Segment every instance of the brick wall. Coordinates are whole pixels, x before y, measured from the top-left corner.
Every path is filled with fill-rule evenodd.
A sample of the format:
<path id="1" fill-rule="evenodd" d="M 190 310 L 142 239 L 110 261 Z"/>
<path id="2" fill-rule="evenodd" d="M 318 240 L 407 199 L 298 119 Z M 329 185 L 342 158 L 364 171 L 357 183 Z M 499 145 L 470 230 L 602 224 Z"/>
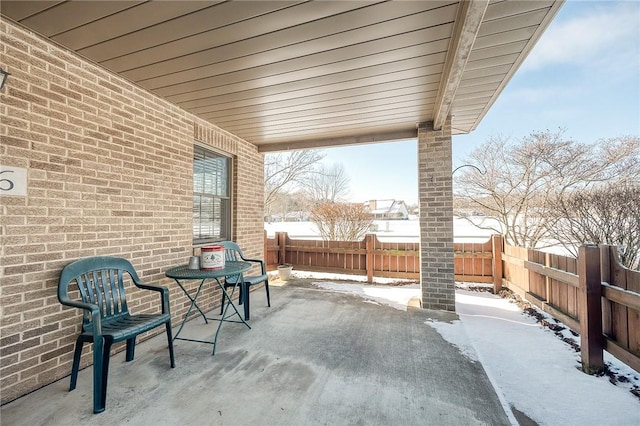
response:
<path id="1" fill-rule="evenodd" d="M 0 65 L 12 74 L 0 95 L 0 165 L 26 168 L 28 176 L 28 196 L 1 196 L 0 377 L 0 400 L 4 403 L 70 374 L 73 347 L 81 319 L 80 312 L 59 305 L 56 295 L 59 272 L 64 265 L 80 257 L 99 255 L 114 255 L 130 259 L 145 282 L 168 286 L 171 290 L 172 314 L 175 322 L 186 312 L 187 300 L 175 284 L 163 275 L 168 267 L 186 262 L 192 252 L 192 191 L 193 145 L 196 140 L 234 156 L 233 236 L 251 256 L 261 257 L 263 253 L 262 196 L 263 158 L 254 146 L 133 85 L 129 82 L 7 21 L 1 20 Z M 157 301 L 133 292 L 131 310 L 157 310 Z M 220 293 L 204 298 L 206 308 L 219 303 Z M 84 348 L 83 367 L 90 362 L 90 350 Z"/>
<path id="2" fill-rule="evenodd" d="M 441 130 L 434 131 L 430 122 L 418 128 L 418 164 L 420 227 L 420 277 L 423 308 L 441 310 L 455 311 L 454 253 L 453 240 L 452 154 L 451 124 L 449 118 Z"/>

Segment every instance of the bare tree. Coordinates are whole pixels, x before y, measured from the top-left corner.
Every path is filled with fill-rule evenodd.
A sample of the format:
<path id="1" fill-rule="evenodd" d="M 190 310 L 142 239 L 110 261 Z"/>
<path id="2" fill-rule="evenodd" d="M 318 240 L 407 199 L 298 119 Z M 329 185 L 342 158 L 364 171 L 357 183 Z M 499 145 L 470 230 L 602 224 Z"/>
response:
<path id="1" fill-rule="evenodd" d="M 337 241 L 359 241 L 364 237 L 369 229 L 372 222 L 372 218 L 369 212 L 365 208 L 363 204 L 355 203 L 323 203 L 318 205 L 313 209 L 311 219 L 316 224 L 321 236 L 324 240 Z"/>
<path id="2" fill-rule="evenodd" d="M 597 142 L 591 145 L 578 143 L 563 137 L 564 130 L 533 133 L 514 144 L 504 137 L 493 137 L 473 152 L 466 162 L 476 167 L 462 169 L 456 177 L 456 196 L 469 200 L 474 210 L 489 218 L 497 219 L 501 226 L 497 228 L 492 220 L 478 226 L 504 234 L 510 244 L 532 248 L 542 248 L 553 243 L 553 231 L 559 218 L 551 213 L 551 201 L 572 191 L 589 188 L 596 183 L 612 180 L 631 181 L 640 175 L 640 143 L 638 137 L 620 137 Z M 464 210 L 458 210 L 458 214 L 465 216 Z"/>
<path id="3" fill-rule="evenodd" d="M 323 159 L 324 155 L 315 150 L 299 150 L 285 153 L 266 154 L 264 162 L 264 193 L 265 215 L 268 216 L 272 213 L 272 207 L 278 195 L 284 192 L 293 191 L 297 185 L 301 184 L 307 174 L 313 170 L 315 164 Z"/>
<path id="4" fill-rule="evenodd" d="M 312 173 L 306 175 L 303 185 L 309 197 L 317 203 L 334 203 L 340 201 L 348 195 L 350 179 L 341 163 L 336 163 L 330 166 L 319 164 Z"/>
<path id="5" fill-rule="evenodd" d="M 300 221 L 309 220 L 309 215 L 314 203 L 308 198 L 307 194 L 302 191 L 288 192 L 282 191 L 274 197 L 270 207 L 271 207 L 271 213 L 267 216 L 269 221 L 278 217 L 285 221 Z"/>
<path id="6" fill-rule="evenodd" d="M 603 185 L 587 191 L 574 191 L 556 199 L 553 205 L 553 212 L 556 216 L 557 225 L 555 229 L 556 237 L 564 247 L 577 257 L 578 246 L 583 243 L 608 244 L 617 246 L 621 262 L 626 266 L 632 269 L 640 269 L 640 183 L 630 184 Z"/>

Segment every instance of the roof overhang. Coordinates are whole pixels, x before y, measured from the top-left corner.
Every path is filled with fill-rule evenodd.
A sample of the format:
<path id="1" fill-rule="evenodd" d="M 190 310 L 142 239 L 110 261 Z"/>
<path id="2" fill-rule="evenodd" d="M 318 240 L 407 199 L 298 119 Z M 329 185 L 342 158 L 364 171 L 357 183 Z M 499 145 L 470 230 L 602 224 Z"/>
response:
<path id="1" fill-rule="evenodd" d="M 562 1 L 546 0 L 524 1 L 477 0 L 469 1 L 441 0 L 404 2 L 360 1 L 254 1 L 232 2 L 204 1 L 114 1 L 84 2 L 3 0 L 0 13 L 6 17 L 114 72 L 202 118 L 258 146 L 260 152 L 366 143 L 416 138 L 419 123 L 432 122 L 436 130 L 451 115 L 453 134 L 463 134 L 475 129 L 560 8 Z"/>

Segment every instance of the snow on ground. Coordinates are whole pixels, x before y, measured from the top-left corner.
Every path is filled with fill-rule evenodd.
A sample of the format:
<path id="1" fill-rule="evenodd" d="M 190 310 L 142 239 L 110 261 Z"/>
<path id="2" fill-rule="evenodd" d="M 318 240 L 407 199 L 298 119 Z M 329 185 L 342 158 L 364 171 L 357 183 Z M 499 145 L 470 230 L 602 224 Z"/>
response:
<path id="1" fill-rule="evenodd" d="M 389 292 L 389 286 L 363 285 L 344 287 L 349 284 L 328 282 L 314 282 L 314 284 L 321 288 L 337 292 L 355 294 L 375 303 L 388 305 L 400 310 L 406 310 L 410 299 L 419 294 L 419 289 L 417 284 L 403 286 L 395 288 L 393 292 Z"/>
<path id="2" fill-rule="evenodd" d="M 385 242 L 391 241 L 396 242 L 419 242 L 419 220 L 377 220 L 373 222 L 373 227 L 378 230 L 373 232 L 377 235 L 379 240 Z M 275 232 L 287 232 L 290 238 L 299 239 L 319 239 L 319 233 L 316 226 L 313 222 L 265 222 L 264 227 L 267 232 L 267 236 L 271 238 L 275 235 Z M 454 218 L 454 237 L 456 242 L 482 242 L 487 241 L 494 232 L 490 230 L 484 230 L 472 225 L 469 221 L 461 218 Z M 483 221 L 498 226 L 495 220 L 482 217 L 475 217 L 471 219 L 476 223 Z"/>
<path id="3" fill-rule="evenodd" d="M 352 283 L 357 282 L 367 283 L 367 277 L 363 275 L 339 274 L 297 270 L 293 272 L 296 278 L 325 279 L 327 280 L 344 281 Z M 396 278 L 373 277 L 374 284 L 387 284 L 386 288 L 390 284 L 408 284 L 415 283 L 415 280 Z"/>
<path id="4" fill-rule="evenodd" d="M 386 278 L 374 277 L 374 284 L 366 284 L 360 285 L 354 283 L 357 282 L 367 283 L 367 277 L 363 276 L 327 273 L 299 271 L 295 271 L 295 278 L 309 278 L 327 280 L 314 282 L 312 283 L 321 288 L 337 292 L 355 294 L 360 296 L 374 303 L 389 305 L 397 309 L 406 311 L 410 299 L 419 295 L 419 286 L 414 281 L 410 280 Z M 405 285 L 396 286 L 394 292 L 389 292 L 390 284 L 403 284 Z"/>
<path id="5" fill-rule="evenodd" d="M 580 354 L 550 331 L 539 325 L 534 318 L 523 314 L 518 306 L 493 294 L 457 290 L 456 295 L 456 310 L 461 319 L 459 324 L 430 323 L 436 329 L 456 327 L 468 337 L 494 386 L 508 404 L 514 406 L 540 424 L 579 425 L 640 425 L 640 401 L 630 393 L 626 386 L 613 386 L 606 376 L 600 377 L 589 376 L 580 371 Z M 636 384 L 640 386 L 640 377 L 623 364 L 616 361 L 618 369 L 628 371 L 631 377 L 636 377 Z"/>
<path id="6" fill-rule="evenodd" d="M 432 327 L 470 359 L 481 362 L 512 422 L 518 424 L 507 406 L 513 406 L 541 425 L 620 425 L 640 426 L 640 401 L 629 392 L 633 386 L 640 387 L 640 375 L 607 353 L 605 359 L 609 366 L 617 375 L 626 377 L 630 382 L 613 385 L 607 376 L 597 377 L 580 372 L 580 355 L 547 328 L 543 327 L 513 302 L 490 293 L 456 289 L 456 311 L 460 319 L 451 323 L 428 321 L 425 325 Z M 406 311 L 408 299 L 419 297 L 420 291 L 417 284 L 402 286 L 372 285 L 351 281 L 338 281 L 335 275 L 307 274 L 324 281 L 313 281 L 316 286 L 329 290 L 353 294 L 375 303 L 388 305 Z M 301 277 L 298 271 L 295 276 Z"/>

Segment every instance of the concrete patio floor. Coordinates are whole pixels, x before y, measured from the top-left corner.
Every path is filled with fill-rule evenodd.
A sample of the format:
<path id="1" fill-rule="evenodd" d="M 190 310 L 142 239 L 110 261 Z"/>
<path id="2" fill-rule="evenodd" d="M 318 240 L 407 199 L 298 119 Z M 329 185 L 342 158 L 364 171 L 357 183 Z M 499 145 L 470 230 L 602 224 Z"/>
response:
<path id="1" fill-rule="evenodd" d="M 424 322 L 430 319 L 450 321 L 457 317 L 453 314 L 410 308 L 406 311 L 372 303 L 351 295 L 322 290 L 310 284 L 310 280 L 293 280 L 281 286 L 276 280 L 270 287 L 272 307 L 267 309 L 264 289 L 252 292 L 251 331 L 241 324 L 223 324 L 215 356 L 211 356 L 212 345 L 182 341 L 175 341 L 176 369 L 170 369 L 165 334 L 138 344 L 134 362 L 125 363 L 123 351 L 111 357 L 106 411 L 97 415 L 92 414 L 92 368 L 80 371 L 77 389 L 68 393 L 68 377 L 3 406 L 1 412 L 1 425 L 175 425 L 179 424 L 206 425 L 504 425 L 511 424 L 480 362 L 472 362 Z M 183 330 L 183 337 L 212 338 L 217 323 L 204 324 L 200 317 L 194 317 Z"/>

